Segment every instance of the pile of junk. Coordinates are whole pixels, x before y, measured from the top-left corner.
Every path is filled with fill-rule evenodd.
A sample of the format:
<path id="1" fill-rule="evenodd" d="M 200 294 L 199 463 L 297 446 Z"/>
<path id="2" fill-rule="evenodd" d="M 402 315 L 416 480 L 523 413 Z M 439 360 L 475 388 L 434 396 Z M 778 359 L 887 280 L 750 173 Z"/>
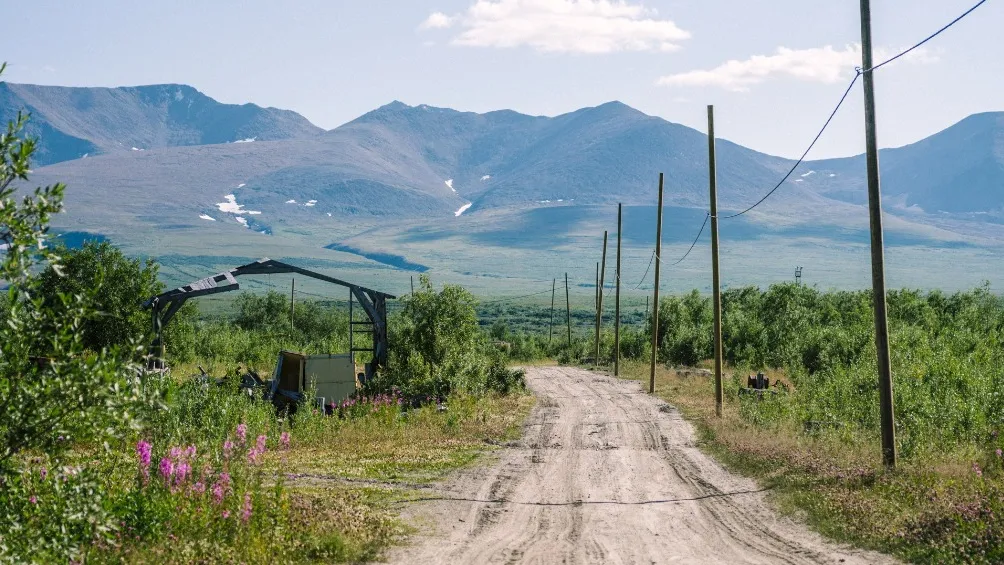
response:
<path id="1" fill-rule="evenodd" d="M 353 395 L 367 383 L 366 373 L 355 363 L 352 354 L 318 354 L 310 355 L 284 350 L 279 354 L 275 369 L 270 378 L 264 379 L 256 370 L 237 367 L 239 391 L 254 399 L 272 402 L 278 412 L 295 412 L 297 406 L 309 400 L 306 395 L 313 388 L 315 395 L 313 402 L 326 410 Z M 225 385 L 229 380 L 224 377 L 212 377 L 200 366 L 200 374 L 194 378 L 206 384 Z"/>
<path id="2" fill-rule="evenodd" d="M 147 368 L 151 372 L 166 372 L 163 330 L 187 300 L 240 289 L 235 277 L 293 274 L 348 288 L 349 352 L 342 354 L 308 354 L 281 350 L 271 379 L 266 379 L 253 370 L 239 370 L 240 390 L 250 396 L 272 402 L 278 410 L 293 412 L 298 404 L 312 401 L 319 406 L 330 407 L 348 398 L 371 380 L 379 369 L 386 366 L 388 355 L 387 300 L 395 296 L 350 283 L 313 271 L 271 259 L 266 258 L 214 275 L 152 297 L 143 304 L 150 310 L 154 340 Z M 359 367 L 355 361 L 356 352 L 365 352 L 372 360 Z M 212 380 L 221 385 L 228 380 L 210 377 L 200 366 L 201 378 L 207 384 Z M 353 342 L 356 334 L 369 335 L 372 342 L 358 346 Z M 354 311 L 357 307 L 363 311 L 365 318 L 357 320 Z M 306 398 L 309 390 L 315 390 L 315 399 Z"/>

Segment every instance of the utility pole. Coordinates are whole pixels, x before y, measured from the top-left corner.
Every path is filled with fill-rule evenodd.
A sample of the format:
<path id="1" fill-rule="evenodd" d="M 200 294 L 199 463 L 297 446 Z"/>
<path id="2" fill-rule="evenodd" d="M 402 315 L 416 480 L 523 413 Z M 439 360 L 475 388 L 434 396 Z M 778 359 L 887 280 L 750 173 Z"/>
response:
<path id="1" fill-rule="evenodd" d="M 565 276 L 566 304 L 566 321 L 568 344 L 570 350 L 571 344 L 571 337 L 570 314 L 570 302 L 569 295 L 568 276 L 566 271 Z"/>
<path id="2" fill-rule="evenodd" d="M 295 277 L 292 280 L 291 290 L 290 311 L 290 324 L 291 336 L 294 329 L 294 307 L 295 285 Z"/>
<path id="3" fill-rule="evenodd" d="M 622 248 L 622 204 L 618 203 L 618 223 L 617 246 L 616 269 L 616 277 L 615 282 L 616 286 L 615 297 L 615 328 L 614 375 L 619 377 L 620 345 L 620 321 L 621 323 L 620 308 L 621 272 L 622 262 L 621 258 Z"/>
<path id="4" fill-rule="evenodd" d="M 555 297 L 556 283 L 556 277 L 552 283 L 552 296 L 550 317 L 549 330 L 549 341 L 548 343 L 550 347 L 553 336 L 554 308 Z"/>
<path id="5" fill-rule="evenodd" d="M 411 294 L 414 295 L 414 277 L 415 276 L 411 275 Z"/>
<path id="6" fill-rule="evenodd" d="M 600 363 L 600 347 L 602 319 L 603 297 L 603 289 L 605 285 L 605 269 L 607 250 L 608 233 L 605 229 L 604 233 L 603 244 L 602 261 L 599 273 L 599 282 L 597 298 L 597 309 L 596 338 L 595 345 L 596 353 L 595 362 L 598 367 Z"/>
<path id="7" fill-rule="evenodd" d="M 708 109 L 709 176 L 711 229 L 712 248 L 714 332 L 713 341 L 714 352 L 715 400 L 717 417 L 722 417 L 723 405 L 724 400 L 722 366 L 723 358 L 721 319 L 722 315 L 721 302 L 717 201 L 716 156 L 714 125 L 714 106 L 709 104 Z"/>
<path id="8" fill-rule="evenodd" d="M 883 462 L 887 467 L 894 468 L 897 463 L 893 398 L 893 388 L 888 331 L 886 296 L 879 160 L 876 130 L 876 113 L 875 109 L 870 0 L 860 0 L 861 15 L 862 59 L 865 108 L 867 172 L 871 241 L 873 300 L 876 332 L 875 337 L 876 342 L 879 383 Z"/>
<path id="9" fill-rule="evenodd" d="M 802 276 L 802 272 L 803 268 L 801 266 L 797 266 L 796 268 L 795 275 L 796 285 L 800 285 L 801 280 Z"/>
<path id="10" fill-rule="evenodd" d="M 658 354 L 658 320 L 660 273 L 661 259 L 661 241 L 663 206 L 664 180 L 664 174 L 660 172 L 659 179 L 659 186 L 658 199 L 655 262 L 655 273 L 654 292 L 652 314 L 651 320 L 652 326 L 652 349 L 649 392 L 654 394 L 655 386 L 656 367 Z"/>

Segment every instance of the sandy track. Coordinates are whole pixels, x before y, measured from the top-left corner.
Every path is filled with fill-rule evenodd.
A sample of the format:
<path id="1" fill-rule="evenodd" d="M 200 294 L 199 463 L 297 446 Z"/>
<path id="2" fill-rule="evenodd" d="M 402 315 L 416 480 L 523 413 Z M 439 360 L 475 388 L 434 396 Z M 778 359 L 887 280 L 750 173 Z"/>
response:
<path id="1" fill-rule="evenodd" d="M 527 371 L 528 384 L 540 398 L 525 426 L 523 438 L 516 446 L 502 450 L 495 462 L 462 472 L 430 493 L 427 501 L 410 504 L 406 514 L 431 527 L 409 545 L 395 549 L 389 557 L 391 562 L 412 564 L 555 563 L 886 563 L 889 557 L 835 545 L 773 511 L 754 481 L 730 474 L 694 446 L 694 431 L 676 409 L 646 394 L 634 383 L 571 368 L 532 368 Z"/>

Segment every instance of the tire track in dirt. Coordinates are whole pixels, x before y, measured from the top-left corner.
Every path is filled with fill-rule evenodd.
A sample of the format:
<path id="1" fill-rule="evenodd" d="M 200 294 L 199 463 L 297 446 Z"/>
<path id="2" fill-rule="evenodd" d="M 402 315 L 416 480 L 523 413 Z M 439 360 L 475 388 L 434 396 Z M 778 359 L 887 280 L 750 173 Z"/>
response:
<path id="1" fill-rule="evenodd" d="M 527 383 L 540 399 L 524 426 L 523 441 L 500 451 L 493 463 L 461 471 L 438 489 L 439 497 L 406 508 L 405 514 L 437 525 L 407 546 L 394 549 L 388 557 L 392 563 L 424 564 L 611 563 L 894 563 L 889 557 L 834 544 L 774 511 L 754 481 L 732 475 L 696 447 L 694 431 L 676 409 L 640 391 L 638 384 L 573 368 L 528 368 Z"/>

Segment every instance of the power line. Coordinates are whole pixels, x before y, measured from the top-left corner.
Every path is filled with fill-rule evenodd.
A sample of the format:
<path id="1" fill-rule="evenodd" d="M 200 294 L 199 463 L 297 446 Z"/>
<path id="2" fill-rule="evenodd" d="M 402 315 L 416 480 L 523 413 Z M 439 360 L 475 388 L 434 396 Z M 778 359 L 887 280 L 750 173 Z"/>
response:
<path id="1" fill-rule="evenodd" d="M 981 0 L 981 1 L 940 29 L 920 42 L 881 63 L 863 71 L 859 66 L 855 70 L 855 75 L 834 109 L 816 136 L 805 151 L 780 182 L 756 203 L 740 212 L 735 214 L 718 218 L 724 220 L 736 218 L 756 208 L 780 188 L 802 163 L 826 130 L 845 101 L 859 78 L 866 72 L 872 72 L 893 62 L 922 46 L 953 26 L 989 0 Z"/>
<path id="2" fill-rule="evenodd" d="M 540 292 L 524 295 L 509 297 L 488 301 L 480 302 L 479 305 L 485 305 L 499 303 L 508 301 L 537 296 L 552 292 L 551 290 L 548 290 Z M 556 287 L 552 291 L 555 291 L 559 288 L 564 288 L 564 284 L 562 287 Z"/>
<path id="3" fill-rule="evenodd" d="M 650 260 L 650 262 L 642 278 L 636 286 L 631 290 L 638 290 L 645 281 L 653 263 L 655 258 L 655 253 L 653 250 Z"/>
<path id="4" fill-rule="evenodd" d="M 870 72 L 878 69 L 904 56 L 927 43 L 947 30 L 966 17 L 982 5 L 988 0 L 981 0 L 971 8 L 931 35 L 908 49 L 867 70 L 863 70 L 858 69 L 858 73 Z"/>
<path id="5" fill-rule="evenodd" d="M 705 228 L 710 217 L 710 213 L 708 213 L 705 218 L 699 231 L 692 244 L 686 253 L 680 259 L 675 262 L 670 264 L 666 264 L 667 267 L 676 266 L 683 262 L 691 253 L 694 249 L 702 234 Z M 662 258 L 658 258 L 660 262 L 664 262 Z"/>
<path id="6" fill-rule="evenodd" d="M 843 104 L 846 100 L 852 89 L 862 74 L 858 71 L 848 86 L 840 100 L 822 127 L 808 147 L 798 160 L 777 184 L 777 185 L 753 205 L 738 213 L 732 215 L 721 217 L 718 219 L 728 220 L 743 215 L 757 207 L 781 187 L 802 163 L 806 157 L 821 137 Z"/>

